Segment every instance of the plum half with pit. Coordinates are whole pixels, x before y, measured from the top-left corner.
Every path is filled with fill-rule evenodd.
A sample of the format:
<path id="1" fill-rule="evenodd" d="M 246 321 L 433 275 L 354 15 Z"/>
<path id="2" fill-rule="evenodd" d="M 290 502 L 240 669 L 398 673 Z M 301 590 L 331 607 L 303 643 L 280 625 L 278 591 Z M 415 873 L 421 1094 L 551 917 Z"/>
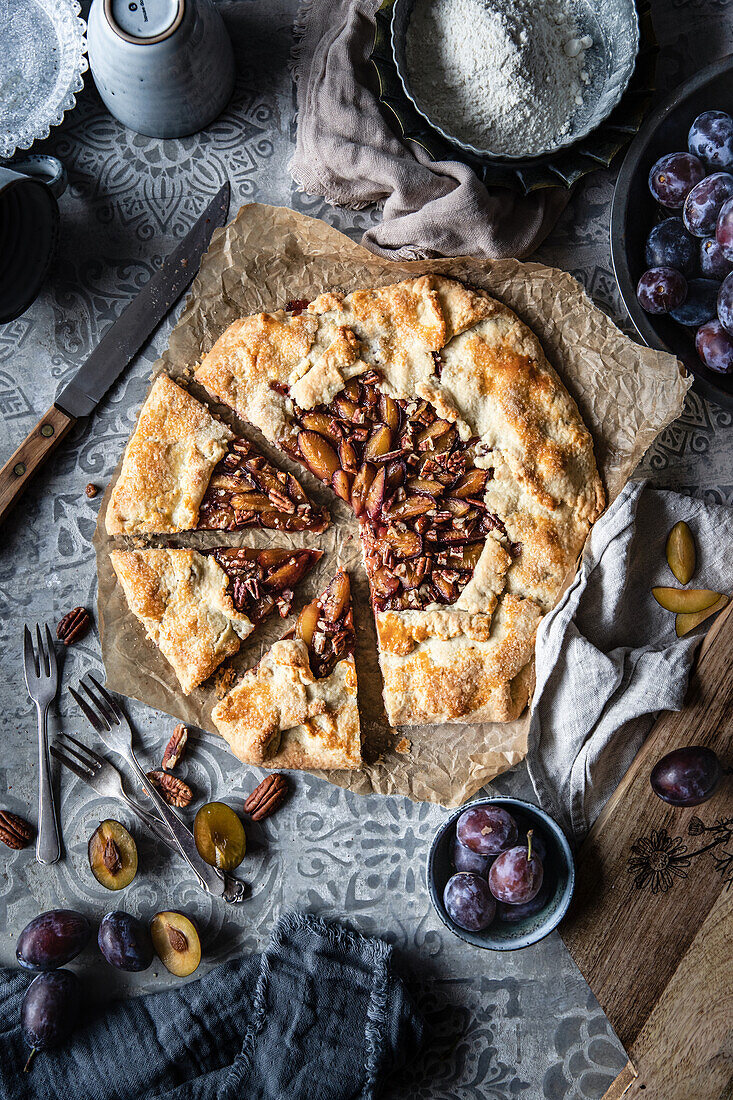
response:
<path id="1" fill-rule="evenodd" d="M 156 914 L 151 922 L 150 929 L 154 949 L 168 971 L 179 977 L 188 976 L 196 970 L 201 960 L 201 947 L 199 935 L 193 922 L 185 915 L 176 911 L 165 911 Z"/>
<path id="2" fill-rule="evenodd" d="M 246 836 L 244 828 L 238 816 L 227 804 L 220 802 L 210 802 L 201 807 L 195 816 L 193 830 L 195 843 L 200 855 L 208 864 L 226 872 L 232 871 L 241 863 L 246 851 Z"/>
<path id="3" fill-rule="evenodd" d="M 444 906 L 450 918 L 460 927 L 470 931 L 480 931 L 486 928 L 494 918 L 496 910 L 496 901 L 490 890 L 486 880 L 478 875 L 467 872 L 461 872 L 452 876 L 447 882 L 443 897 Z"/>
<path id="4" fill-rule="evenodd" d="M 527 836 L 527 845 L 513 847 L 501 853 L 494 862 L 489 873 L 489 885 L 491 892 L 498 901 L 513 904 L 523 904 L 532 900 L 537 894 L 542 886 L 544 871 L 542 862 L 532 849 L 532 829 Z"/>
<path id="5" fill-rule="evenodd" d="M 517 827 L 514 818 L 502 807 L 495 805 L 485 805 L 468 808 L 458 819 L 456 833 L 458 841 L 468 849 L 485 856 L 492 856 L 512 846 L 517 841 Z"/>
<path id="6" fill-rule="evenodd" d="M 88 857 L 91 870 L 97 880 L 107 889 L 114 891 L 123 889 L 134 879 L 138 865 L 137 847 L 133 838 L 127 829 L 119 822 L 113 819 L 103 820 L 91 836 L 88 845 Z"/>

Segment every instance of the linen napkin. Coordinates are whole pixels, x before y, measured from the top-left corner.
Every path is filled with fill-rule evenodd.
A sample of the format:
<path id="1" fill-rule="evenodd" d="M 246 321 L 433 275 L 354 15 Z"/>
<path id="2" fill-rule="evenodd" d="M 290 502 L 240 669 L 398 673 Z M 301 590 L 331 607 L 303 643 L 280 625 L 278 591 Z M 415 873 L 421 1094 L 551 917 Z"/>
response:
<path id="1" fill-rule="evenodd" d="M 394 967 L 391 946 L 303 914 L 291 914 L 278 921 L 266 951 L 222 965 L 201 979 L 171 990 L 94 1009 L 89 1007 L 69 1044 L 37 1055 L 28 1074 L 21 1071 L 29 1053 L 19 1027 L 20 1006 L 30 976 L 19 970 L 0 970 L 0 1096 L 5 1100 L 233 1100 L 369 1100 L 378 1096 L 383 1077 L 417 1052 L 422 1036 L 422 1024 Z"/>
<path id="2" fill-rule="evenodd" d="M 374 40 L 375 14 L 381 0 L 305 0 L 294 25 L 297 41 L 292 66 L 297 98 L 296 150 L 289 167 L 295 182 L 307 193 L 324 197 L 329 203 L 358 209 L 383 201 L 383 221 L 365 233 L 361 242 L 375 253 L 393 259 L 414 259 L 461 255 L 522 258 L 532 252 L 550 232 L 569 199 L 569 192 L 559 187 L 522 197 L 505 188 L 486 189 L 469 166 L 453 161 L 434 162 L 416 143 L 404 144 L 396 137 L 382 113 L 374 89 L 375 77 L 368 59 Z"/>
<path id="3" fill-rule="evenodd" d="M 576 577 L 554 610 L 541 621 L 536 644 L 536 686 L 532 704 L 527 765 L 539 802 L 558 820 L 576 843 L 580 841 L 627 770 L 660 711 L 681 709 L 695 653 L 712 619 L 681 640 L 675 636 L 675 617 L 658 605 L 651 594 L 652 585 L 679 586 L 666 563 L 665 544 L 671 527 L 684 519 L 693 531 L 697 549 L 697 567 L 690 586 L 710 588 L 730 595 L 733 588 L 733 509 L 650 487 L 645 481 L 630 482 L 593 528 Z"/>

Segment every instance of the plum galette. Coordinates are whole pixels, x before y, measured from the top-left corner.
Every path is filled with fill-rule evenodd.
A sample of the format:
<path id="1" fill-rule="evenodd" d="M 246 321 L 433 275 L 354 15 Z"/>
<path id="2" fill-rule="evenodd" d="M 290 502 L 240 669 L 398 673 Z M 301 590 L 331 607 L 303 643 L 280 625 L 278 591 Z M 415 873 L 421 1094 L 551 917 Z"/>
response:
<path id="1" fill-rule="evenodd" d="M 376 623 L 387 713 L 393 724 L 507 721 L 519 716 L 531 693 L 535 633 L 541 617 L 553 604 L 605 502 L 591 437 L 572 398 L 546 359 L 538 340 L 510 309 L 483 292 L 442 276 L 426 275 L 383 287 L 357 290 L 347 295 L 329 292 L 289 309 L 242 318 L 224 332 L 196 370 L 195 380 L 331 486 L 358 516 Z"/>

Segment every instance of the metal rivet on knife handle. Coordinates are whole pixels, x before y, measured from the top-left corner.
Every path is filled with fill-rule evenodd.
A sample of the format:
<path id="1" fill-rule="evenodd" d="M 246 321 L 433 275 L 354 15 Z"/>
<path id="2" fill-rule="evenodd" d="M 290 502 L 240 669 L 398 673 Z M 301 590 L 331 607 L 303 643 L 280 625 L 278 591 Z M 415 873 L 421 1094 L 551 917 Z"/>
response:
<path id="1" fill-rule="evenodd" d="M 54 432 L 54 426 L 48 423 L 42 424 L 41 430 L 41 435 L 47 438 L 53 436 Z"/>
<path id="2" fill-rule="evenodd" d="M 14 474 L 19 477 L 23 475 L 26 471 L 26 467 L 24 463 L 20 462 L 14 466 L 13 471 Z"/>

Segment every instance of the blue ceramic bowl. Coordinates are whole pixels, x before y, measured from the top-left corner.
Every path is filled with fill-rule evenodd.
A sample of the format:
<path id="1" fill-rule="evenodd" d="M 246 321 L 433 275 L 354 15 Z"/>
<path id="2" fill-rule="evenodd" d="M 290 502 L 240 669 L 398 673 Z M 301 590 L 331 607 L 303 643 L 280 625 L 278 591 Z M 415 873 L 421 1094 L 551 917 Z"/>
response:
<path id="1" fill-rule="evenodd" d="M 453 934 L 477 947 L 502 951 L 522 948 L 538 942 L 556 928 L 567 911 L 573 894 L 575 878 L 574 860 L 566 837 L 554 820 L 539 807 L 518 799 L 502 797 L 475 800 L 462 806 L 445 821 L 435 835 L 428 855 L 427 880 L 431 900 L 440 919 Z M 448 915 L 443 903 L 443 895 L 447 880 L 456 872 L 451 862 L 451 847 L 458 819 L 466 809 L 487 805 L 499 806 L 511 813 L 515 812 L 528 821 L 545 840 L 547 847 L 547 855 L 544 865 L 544 881 L 550 883 L 551 893 L 545 907 L 536 914 L 514 924 L 506 924 L 496 919 L 486 930 L 478 932 L 469 931 L 458 926 Z"/>

